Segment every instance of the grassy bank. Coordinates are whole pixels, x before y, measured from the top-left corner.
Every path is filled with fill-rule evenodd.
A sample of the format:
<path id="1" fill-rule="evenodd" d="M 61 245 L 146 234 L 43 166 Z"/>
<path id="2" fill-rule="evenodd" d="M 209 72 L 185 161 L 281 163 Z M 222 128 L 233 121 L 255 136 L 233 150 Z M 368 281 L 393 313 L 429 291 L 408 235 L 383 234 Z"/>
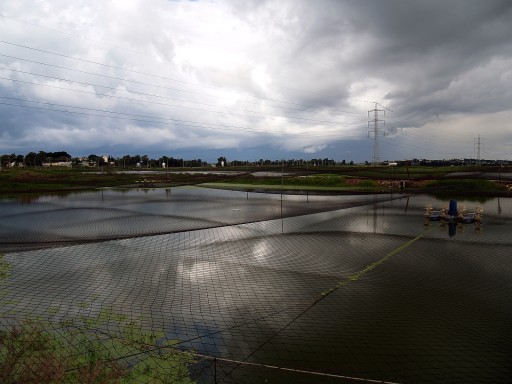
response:
<path id="1" fill-rule="evenodd" d="M 260 189 L 267 190 L 285 190 L 324 191 L 346 193 L 352 191 L 356 193 L 380 193 L 399 190 L 402 184 L 408 192 L 459 193 L 508 195 L 511 191 L 511 186 L 491 180 L 480 179 L 486 173 L 505 174 L 502 169 L 467 167 L 373 167 L 356 166 L 322 167 L 309 168 L 305 167 L 262 167 L 256 166 L 248 169 L 232 168 L 223 168 L 222 171 L 238 171 L 234 173 L 205 172 L 213 169 L 181 168 L 174 170 L 180 172 L 172 173 L 173 169 L 159 169 L 157 173 L 140 170 L 134 173 L 126 173 L 121 170 L 106 168 L 101 172 L 96 169 L 12 168 L 0 170 L 0 194 L 8 195 L 12 194 L 58 192 L 92 189 L 106 187 L 167 187 L 200 184 L 214 188 L 250 190 Z"/>
<path id="2" fill-rule="evenodd" d="M 217 176 L 208 176 L 183 173 L 170 176 L 168 172 L 152 173 L 148 172 L 126 173 L 110 169 L 98 172 L 98 170 L 41 168 L 11 168 L 0 171 L 0 194 L 36 193 L 41 192 L 53 192 L 75 190 L 83 190 L 108 187 L 167 187 L 186 184 L 195 184 L 216 179 Z"/>
<path id="3" fill-rule="evenodd" d="M 468 194 L 473 195 L 477 194 L 486 195 L 496 193 L 507 193 L 508 190 L 506 185 L 489 180 L 475 179 L 455 179 L 453 180 L 437 180 L 431 181 L 425 184 L 425 189 L 439 195 L 454 194 L 461 194 L 459 195 Z"/>

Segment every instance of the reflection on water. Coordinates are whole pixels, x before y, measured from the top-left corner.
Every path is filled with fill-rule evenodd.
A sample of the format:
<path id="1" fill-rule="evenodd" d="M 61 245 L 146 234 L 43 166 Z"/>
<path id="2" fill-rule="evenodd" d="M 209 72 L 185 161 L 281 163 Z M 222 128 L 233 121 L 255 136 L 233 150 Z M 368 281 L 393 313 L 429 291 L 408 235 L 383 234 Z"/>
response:
<path id="1" fill-rule="evenodd" d="M 126 238 L 214 227 L 286 217 L 328 210 L 334 210 L 349 206 L 366 204 L 368 198 L 363 196 L 285 196 L 281 199 L 280 195 L 215 190 L 190 187 L 169 189 L 121 190 L 103 189 L 96 191 L 74 193 L 64 196 L 41 195 L 28 206 L 16 200 L 1 200 L 0 225 L 0 250 L 15 250 L 21 247 L 30 248 L 45 246 L 49 243 L 61 242 L 66 243 Z M 388 196 L 380 196 L 378 201 L 388 199 Z"/>
<path id="2" fill-rule="evenodd" d="M 447 203 L 451 200 L 455 199 L 456 200 L 464 201 L 468 203 L 479 205 L 499 199 L 499 197 L 475 196 L 448 196 L 442 195 L 438 196 L 436 195 L 432 195 L 433 199 L 434 200 Z"/>
<path id="3" fill-rule="evenodd" d="M 164 331 L 168 338 L 180 340 L 176 347 L 234 360 L 369 379 L 402 382 L 504 382 L 511 376 L 512 321 L 512 265 L 511 250 L 512 200 L 502 198 L 483 202 L 484 216 L 480 232 L 469 226 L 455 228 L 457 236 L 450 236 L 450 228 L 436 223 L 425 227 L 425 205 L 441 206 L 446 203 L 428 196 L 399 197 L 395 196 L 283 196 L 283 218 L 281 218 L 281 196 L 186 188 L 168 190 L 87 192 L 62 198 L 46 197 L 27 206 L 15 201 L 0 201 L 0 234 L 3 245 L 12 247 L 6 258 L 13 265 L 6 299 L 14 301 L 0 310 L 27 316 L 48 316 L 48 308 L 55 308 L 58 318 L 75 317 L 111 306 L 129 316 L 142 317 L 145 327 Z M 293 376 L 259 367 L 255 369 L 225 363 L 218 370 L 226 382 L 323 382 L 301 373 Z M 49 247 L 24 251 L 19 248 L 31 242 L 50 242 Z M 82 237 L 92 242 L 65 246 L 64 238 L 76 243 Z M 458 199 L 459 206 L 473 207 L 475 202 Z M 212 376 L 202 375 L 200 380 L 212 383 Z"/>
<path id="4" fill-rule="evenodd" d="M 81 192 L 59 191 L 60 192 L 37 193 L 24 193 L 16 195 L 8 195 L 0 197 L 0 201 L 6 201 L 13 200 L 21 203 L 22 204 L 28 204 L 40 202 L 44 201 L 48 199 L 61 198 L 66 198 L 72 194 L 83 193 Z"/>

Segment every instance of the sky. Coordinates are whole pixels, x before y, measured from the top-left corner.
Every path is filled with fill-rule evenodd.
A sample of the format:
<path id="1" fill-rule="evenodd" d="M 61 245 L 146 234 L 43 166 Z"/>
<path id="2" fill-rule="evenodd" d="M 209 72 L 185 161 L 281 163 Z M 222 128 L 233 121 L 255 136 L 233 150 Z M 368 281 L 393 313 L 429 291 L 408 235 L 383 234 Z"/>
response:
<path id="1" fill-rule="evenodd" d="M 358 162 L 381 160 L 476 158 L 512 160 L 512 2 L 508 0 L 267 0 L 200 0 L 196 1 L 142 0 L 0 0 L 0 154 L 65 151 L 73 156 L 134 154 L 214 161 L 221 156 L 234 160 L 326 158 Z"/>

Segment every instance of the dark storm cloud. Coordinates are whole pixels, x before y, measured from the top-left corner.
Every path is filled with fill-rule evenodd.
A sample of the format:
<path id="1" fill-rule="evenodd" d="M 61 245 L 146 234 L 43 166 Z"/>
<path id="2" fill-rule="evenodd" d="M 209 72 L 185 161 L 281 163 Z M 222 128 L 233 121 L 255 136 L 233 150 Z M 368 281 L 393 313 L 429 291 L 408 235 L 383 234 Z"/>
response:
<path id="1" fill-rule="evenodd" d="M 512 19 L 512 3 L 508 1 L 475 1 L 425 1 L 421 2 L 387 1 L 337 1 L 317 3 L 307 2 L 302 4 L 299 34 L 290 62 L 309 63 L 314 62 L 312 69 L 321 68 L 325 73 L 317 72 L 315 78 L 325 82 L 343 82 L 344 77 L 349 82 L 367 77 L 377 77 L 394 84 L 397 90 L 387 94 L 387 99 L 400 103 L 411 100 L 411 96 L 422 97 L 447 88 L 451 82 L 471 69 L 488 64 L 491 60 L 502 57 L 510 59 L 512 52 L 512 29 L 509 24 Z"/>
<path id="2" fill-rule="evenodd" d="M 466 81 L 468 87 L 480 87 L 483 81 L 488 82 L 487 75 L 497 79 L 499 74 L 492 72 L 494 68 L 485 69 L 492 61 L 502 58 L 510 59 L 512 55 L 512 30 L 509 25 L 512 18 L 512 3 L 500 1 L 458 1 L 438 2 L 377 2 L 381 5 L 364 3 L 366 7 L 357 9 L 359 16 L 367 18 L 366 28 L 372 31 L 371 35 L 379 37 L 372 56 L 373 65 L 368 62 L 359 64 L 386 80 L 398 85 L 396 90 L 387 95 L 387 99 L 405 112 L 419 109 L 429 113 L 474 112 L 493 111 L 496 106 L 493 99 L 483 103 L 479 99 L 469 103 L 463 100 L 465 95 L 459 92 L 450 93 L 450 87 L 458 81 Z M 492 88 L 494 93 L 505 95 L 508 84 L 493 83 L 487 85 L 489 92 Z"/>
<path id="3" fill-rule="evenodd" d="M 400 158 L 409 154 L 417 134 L 427 134 L 434 140 L 442 140 L 446 131 L 468 142 L 485 126 L 488 143 L 499 143 L 494 150 L 506 157 L 510 137 L 506 135 L 512 101 L 512 2 L 492 0 L 366 1 L 347 0 L 303 1 L 171 2 L 156 0 L 149 8 L 145 2 L 40 2 L 36 7 L 30 0 L 3 4 L 1 12 L 13 19 L 0 19 L 1 39 L 18 45 L 0 44 L 0 54 L 22 57 L 64 67 L 58 68 L 0 56 L 0 96 L 65 105 L 61 107 L 2 99 L 0 102 L 62 110 L 58 112 L 0 105 L 2 151 L 22 147 L 29 151 L 55 144 L 87 153 L 99 151 L 166 153 L 177 151 L 213 153 L 262 154 L 256 157 L 280 157 L 284 154 L 314 156 L 337 153 L 337 160 L 363 160 L 371 157 L 371 141 L 367 136 L 367 112 L 378 102 L 394 111 L 385 115 L 387 128 L 394 138 L 386 157 Z M 44 78 L 10 69 L 53 76 L 60 79 Z M 131 118 L 111 112 L 136 114 L 150 118 Z M 62 56 L 49 55 L 40 50 L 55 52 Z M 27 50 L 19 45 L 31 46 L 39 50 Z M 71 56 L 108 65 L 101 66 Z M 109 76 L 95 76 L 71 69 Z M 8 80 L 32 81 L 38 85 Z M 426 150 L 424 156 L 438 156 Z"/>

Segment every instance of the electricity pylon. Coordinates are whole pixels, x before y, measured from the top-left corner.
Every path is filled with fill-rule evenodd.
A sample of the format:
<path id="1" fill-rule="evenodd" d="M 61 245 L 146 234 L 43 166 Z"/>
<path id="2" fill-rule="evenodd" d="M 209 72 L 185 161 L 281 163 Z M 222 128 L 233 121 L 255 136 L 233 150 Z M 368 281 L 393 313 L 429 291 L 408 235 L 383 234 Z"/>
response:
<path id="1" fill-rule="evenodd" d="M 375 108 L 368 111 L 368 117 L 370 117 L 370 113 L 374 112 L 373 113 L 374 119 L 368 121 L 368 129 L 369 127 L 368 136 L 369 137 L 371 132 L 374 136 L 372 163 L 373 166 L 377 166 L 380 164 L 379 145 L 379 123 L 382 122 L 385 127 L 385 120 L 379 119 L 379 112 L 383 112 L 385 116 L 385 109 L 378 109 L 379 103 L 375 102 Z M 374 129 L 370 130 L 370 123 L 373 122 L 373 128 Z"/>
<path id="2" fill-rule="evenodd" d="M 477 150 L 477 160 L 476 164 L 479 165 L 481 165 L 481 145 L 483 145 L 483 138 L 480 138 L 480 135 L 478 135 L 478 138 L 474 138 L 474 146 L 476 146 Z"/>

